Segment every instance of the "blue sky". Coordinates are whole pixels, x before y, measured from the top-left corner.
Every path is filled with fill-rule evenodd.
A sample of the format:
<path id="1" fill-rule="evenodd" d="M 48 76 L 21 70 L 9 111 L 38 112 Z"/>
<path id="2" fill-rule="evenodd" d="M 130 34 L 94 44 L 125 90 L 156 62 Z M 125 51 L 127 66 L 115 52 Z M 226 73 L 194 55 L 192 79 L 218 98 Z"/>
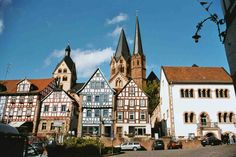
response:
<path id="1" fill-rule="evenodd" d="M 194 64 L 201 66 L 222 66 L 229 72 L 228 65 L 223 44 L 219 41 L 216 26 L 211 22 L 206 23 L 200 33 L 202 37 L 197 45 L 191 38 L 195 32 L 195 28 L 197 23 L 207 17 L 208 15 L 199 4 L 197 0 L 174 0 L 170 1 L 154 0 L 145 1 L 141 0 L 69 0 L 0 0 L 0 52 L 1 56 L 0 67 L 0 80 L 5 79 L 5 75 L 8 63 L 10 66 L 6 79 L 41 78 L 52 77 L 52 73 L 55 67 L 64 55 L 64 50 L 69 41 L 72 50 L 72 55 L 77 67 L 77 82 L 82 82 L 87 80 L 97 67 L 100 67 L 108 80 L 109 78 L 109 63 L 112 55 L 115 51 L 118 41 L 120 28 L 124 28 L 131 52 L 133 51 L 133 43 L 135 28 L 135 17 L 138 12 L 138 14 L 143 47 L 147 62 L 147 76 L 152 69 L 159 77 L 160 73 L 160 67 L 165 65 L 178 66 L 190 66 Z M 223 17 L 219 0 L 215 0 L 210 9 L 211 12 L 216 12 L 221 18 Z"/>

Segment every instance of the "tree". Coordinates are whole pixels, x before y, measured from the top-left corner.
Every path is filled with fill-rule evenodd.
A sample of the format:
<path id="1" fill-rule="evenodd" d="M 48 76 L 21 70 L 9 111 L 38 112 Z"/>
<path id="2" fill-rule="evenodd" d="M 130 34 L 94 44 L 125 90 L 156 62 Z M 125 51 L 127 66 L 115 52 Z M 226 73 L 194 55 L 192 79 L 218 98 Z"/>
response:
<path id="1" fill-rule="evenodd" d="M 148 109 L 149 114 L 151 114 L 159 103 L 159 98 L 160 100 L 159 96 L 160 86 L 159 82 L 156 81 L 158 80 L 152 80 L 154 81 L 149 81 L 148 80 L 147 85 L 144 89 L 145 93 L 149 96 L 149 100 Z"/>

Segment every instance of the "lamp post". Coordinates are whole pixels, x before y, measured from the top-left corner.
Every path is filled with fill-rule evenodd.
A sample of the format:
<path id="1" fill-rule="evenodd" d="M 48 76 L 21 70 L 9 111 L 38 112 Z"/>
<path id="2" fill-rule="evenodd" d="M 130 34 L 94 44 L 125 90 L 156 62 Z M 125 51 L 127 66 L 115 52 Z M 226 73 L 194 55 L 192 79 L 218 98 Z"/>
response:
<path id="1" fill-rule="evenodd" d="M 114 133 L 114 124 L 115 120 L 116 119 L 112 118 L 112 116 L 110 116 L 110 119 L 112 123 L 111 126 L 111 135 L 112 149 L 112 156 L 113 154 L 113 147 Z"/>

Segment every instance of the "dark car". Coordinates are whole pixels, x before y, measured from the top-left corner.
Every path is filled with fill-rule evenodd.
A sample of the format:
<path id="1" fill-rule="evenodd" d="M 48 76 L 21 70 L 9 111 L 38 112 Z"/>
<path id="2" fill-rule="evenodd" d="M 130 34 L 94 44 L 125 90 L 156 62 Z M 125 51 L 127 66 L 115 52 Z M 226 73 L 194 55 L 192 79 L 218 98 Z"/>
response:
<path id="1" fill-rule="evenodd" d="M 152 150 L 164 150 L 165 145 L 164 144 L 163 140 L 155 140 L 152 145 Z"/>
<path id="2" fill-rule="evenodd" d="M 202 146 L 205 147 L 207 145 L 213 145 L 211 146 L 215 145 L 219 145 L 222 144 L 221 140 L 220 140 L 214 136 L 209 136 L 211 137 L 207 137 L 202 140 L 201 141 Z"/>
<path id="3" fill-rule="evenodd" d="M 181 141 L 178 141 L 170 140 L 167 146 L 168 149 L 182 149 L 183 146 Z"/>

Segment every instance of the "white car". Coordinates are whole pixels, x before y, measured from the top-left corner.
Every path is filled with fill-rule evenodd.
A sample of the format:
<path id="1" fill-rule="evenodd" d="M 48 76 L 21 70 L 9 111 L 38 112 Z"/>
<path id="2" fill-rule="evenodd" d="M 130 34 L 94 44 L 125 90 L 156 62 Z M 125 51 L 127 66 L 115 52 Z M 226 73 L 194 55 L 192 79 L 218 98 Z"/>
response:
<path id="1" fill-rule="evenodd" d="M 139 142 L 127 142 L 120 145 L 121 150 L 131 150 L 138 151 L 136 150 L 141 149 L 141 146 Z"/>

